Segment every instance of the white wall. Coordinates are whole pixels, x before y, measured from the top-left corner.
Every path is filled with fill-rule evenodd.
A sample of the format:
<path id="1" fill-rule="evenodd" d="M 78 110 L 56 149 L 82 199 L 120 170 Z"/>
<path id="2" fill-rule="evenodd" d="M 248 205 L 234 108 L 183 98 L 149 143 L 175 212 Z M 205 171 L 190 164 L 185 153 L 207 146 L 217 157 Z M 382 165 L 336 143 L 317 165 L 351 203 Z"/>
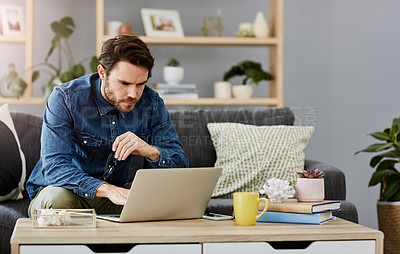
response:
<path id="1" fill-rule="evenodd" d="M 368 188 L 368 181 L 373 171 L 369 166 L 370 156 L 365 154 L 354 156 L 354 153 L 374 141 L 366 134 L 389 127 L 393 117 L 398 117 L 398 82 L 400 70 L 400 35 L 398 31 L 400 26 L 400 1 L 390 0 L 285 0 L 285 104 L 294 110 L 297 124 L 316 126 L 316 130 L 306 151 L 307 157 L 335 165 L 346 173 L 347 181 L 347 199 L 355 203 L 359 211 L 360 223 L 367 226 L 377 228 L 376 209 L 376 201 L 378 197 L 378 187 Z M 263 0 L 239 1 L 218 0 L 194 1 L 170 0 L 166 1 L 146 0 L 135 1 L 121 0 L 106 0 L 106 20 L 118 19 L 133 26 L 134 32 L 144 34 L 139 9 L 143 7 L 175 9 L 179 10 L 186 35 L 201 35 L 202 17 L 216 14 L 216 8 L 221 8 L 225 36 L 230 36 L 234 34 L 239 23 L 253 20 L 257 11 L 261 10 L 267 13 L 267 6 Z M 221 79 L 224 71 L 241 60 L 250 59 L 260 61 L 267 68 L 267 60 L 268 50 L 261 48 L 187 47 L 151 46 L 152 51 L 157 59 L 152 82 L 162 81 L 162 67 L 170 57 L 177 57 L 185 67 L 186 74 L 184 82 L 197 82 L 201 96 L 213 96 L 212 82 Z M 36 0 L 35 15 L 35 62 L 42 61 L 49 47 L 49 22 L 70 14 L 76 21 L 77 31 L 71 40 L 78 59 L 95 54 L 95 1 L 66 0 L 62 1 Z M 13 106 L 10 108 L 41 114 L 44 106 Z M 257 87 L 256 96 L 266 96 L 268 85 L 264 83 Z M 40 84 L 36 84 L 36 89 L 40 89 Z"/>

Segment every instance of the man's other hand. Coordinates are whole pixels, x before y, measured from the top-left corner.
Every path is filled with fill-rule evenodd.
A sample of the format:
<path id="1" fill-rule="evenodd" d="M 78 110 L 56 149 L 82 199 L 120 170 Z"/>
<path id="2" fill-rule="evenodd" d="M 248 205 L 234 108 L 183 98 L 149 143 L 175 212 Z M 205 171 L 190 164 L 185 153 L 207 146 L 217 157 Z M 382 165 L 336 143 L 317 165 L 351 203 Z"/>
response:
<path id="1" fill-rule="evenodd" d="M 119 160 L 124 160 L 131 154 L 138 155 L 149 158 L 149 159 L 154 161 L 159 159 L 160 155 L 160 151 L 155 147 L 150 145 L 133 133 L 129 131 L 121 135 L 116 138 L 113 144 L 112 149 L 115 153 L 115 157 Z"/>

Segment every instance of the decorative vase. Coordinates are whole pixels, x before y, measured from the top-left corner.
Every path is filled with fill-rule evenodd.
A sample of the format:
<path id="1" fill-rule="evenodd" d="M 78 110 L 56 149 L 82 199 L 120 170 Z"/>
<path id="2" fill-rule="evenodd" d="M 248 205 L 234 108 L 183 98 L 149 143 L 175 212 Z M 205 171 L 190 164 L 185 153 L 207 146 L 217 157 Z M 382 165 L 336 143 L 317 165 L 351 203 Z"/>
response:
<path id="1" fill-rule="evenodd" d="M 321 201 L 324 200 L 324 178 L 298 178 L 296 184 L 296 197 L 298 201 L 315 202 Z"/>
<path id="2" fill-rule="evenodd" d="M 253 30 L 255 37 L 260 38 L 264 38 L 268 37 L 269 31 L 268 24 L 263 12 L 257 12 L 256 17 L 253 24 Z"/>
<path id="3" fill-rule="evenodd" d="M 177 84 L 183 80 L 184 74 L 184 68 L 179 66 L 178 67 L 170 66 L 165 66 L 163 70 L 163 74 L 164 80 L 166 83 L 173 84 Z"/>
<path id="4" fill-rule="evenodd" d="M 378 222 L 379 230 L 384 233 L 384 254 L 393 254 L 397 253 L 400 249 L 400 241 L 399 243 L 400 235 L 400 230 L 399 232 L 400 224 L 400 202 L 391 202 L 377 201 L 377 208 Z"/>
<path id="5" fill-rule="evenodd" d="M 217 98 L 231 98 L 231 84 L 232 83 L 223 81 L 219 81 L 214 83 L 214 97 Z"/>
<path id="6" fill-rule="evenodd" d="M 235 85 L 232 87 L 232 91 L 235 98 L 240 99 L 247 99 L 251 97 L 253 93 L 254 89 L 252 85 Z"/>

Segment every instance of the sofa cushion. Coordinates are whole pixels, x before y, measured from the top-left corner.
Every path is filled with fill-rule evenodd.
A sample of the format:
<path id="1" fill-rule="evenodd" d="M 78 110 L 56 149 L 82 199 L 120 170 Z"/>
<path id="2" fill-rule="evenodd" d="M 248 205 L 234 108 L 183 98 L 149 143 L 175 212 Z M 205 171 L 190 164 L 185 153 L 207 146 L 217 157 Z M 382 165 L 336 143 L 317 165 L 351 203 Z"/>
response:
<path id="1" fill-rule="evenodd" d="M 41 145 L 41 141 L 42 116 L 36 116 L 31 114 L 19 112 L 11 112 L 11 114 L 18 137 L 20 142 L 21 148 L 25 156 L 26 164 L 26 180 L 28 179 L 34 167 L 38 161 L 40 156 Z M 25 190 L 24 193 L 27 194 Z"/>
<path id="2" fill-rule="evenodd" d="M 6 104 L 0 107 L 0 150 L 2 154 L 0 161 L 0 201 L 21 199 L 26 175 L 26 169 L 25 158 L 20 146 L 18 136 L 15 129 L 14 124 L 8 109 L 8 105 Z"/>
<path id="3" fill-rule="evenodd" d="M 261 126 L 247 125 L 235 123 L 209 123 L 208 126 L 217 156 L 215 167 L 220 167 L 223 169 L 213 193 L 213 197 L 232 197 L 233 192 L 242 191 L 258 192 L 269 178 L 275 178 L 286 180 L 294 186 L 297 178 L 296 171 L 302 171 L 304 167 L 304 161 L 305 159 L 304 150 L 314 130 L 314 127 L 290 126 Z"/>
<path id="4" fill-rule="evenodd" d="M 181 142 L 188 157 L 190 166 L 193 167 L 206 167 L 213 166 L 216 160 L 216 154 L 207 127 L 207 123 L 214 122 L 232 122 L 262 126 L 273 125 L 293 125 L 294 121 L 294 115 L 289 107 L 275 108 L 269 108 L 265 106 L 260 106 L 253 108 L 221 108 L 199 109 L 175 109 L 169 110 L 170 115 L 179 136 Z"/>

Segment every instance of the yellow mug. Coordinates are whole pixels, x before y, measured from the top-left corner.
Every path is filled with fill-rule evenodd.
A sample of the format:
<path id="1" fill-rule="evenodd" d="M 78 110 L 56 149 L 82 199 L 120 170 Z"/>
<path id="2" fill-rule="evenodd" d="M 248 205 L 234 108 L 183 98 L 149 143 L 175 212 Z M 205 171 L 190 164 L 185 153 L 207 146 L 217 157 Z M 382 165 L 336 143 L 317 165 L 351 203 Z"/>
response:
<path id="1" fill-rule="evenodd" d="M 259 193 L 253 192 L 235 192 L 233 195 L 233 201 L 235 218 L 237 225 L 247 226 L 251 226 L 256 224 L 257 219 L 258 219 L 267 211 L 268 207 L 268 200 L 265 198 L 260 198 Z M 259 204 L 261 201 L 265 201 L 265 208 L 258 216 Z"/>

